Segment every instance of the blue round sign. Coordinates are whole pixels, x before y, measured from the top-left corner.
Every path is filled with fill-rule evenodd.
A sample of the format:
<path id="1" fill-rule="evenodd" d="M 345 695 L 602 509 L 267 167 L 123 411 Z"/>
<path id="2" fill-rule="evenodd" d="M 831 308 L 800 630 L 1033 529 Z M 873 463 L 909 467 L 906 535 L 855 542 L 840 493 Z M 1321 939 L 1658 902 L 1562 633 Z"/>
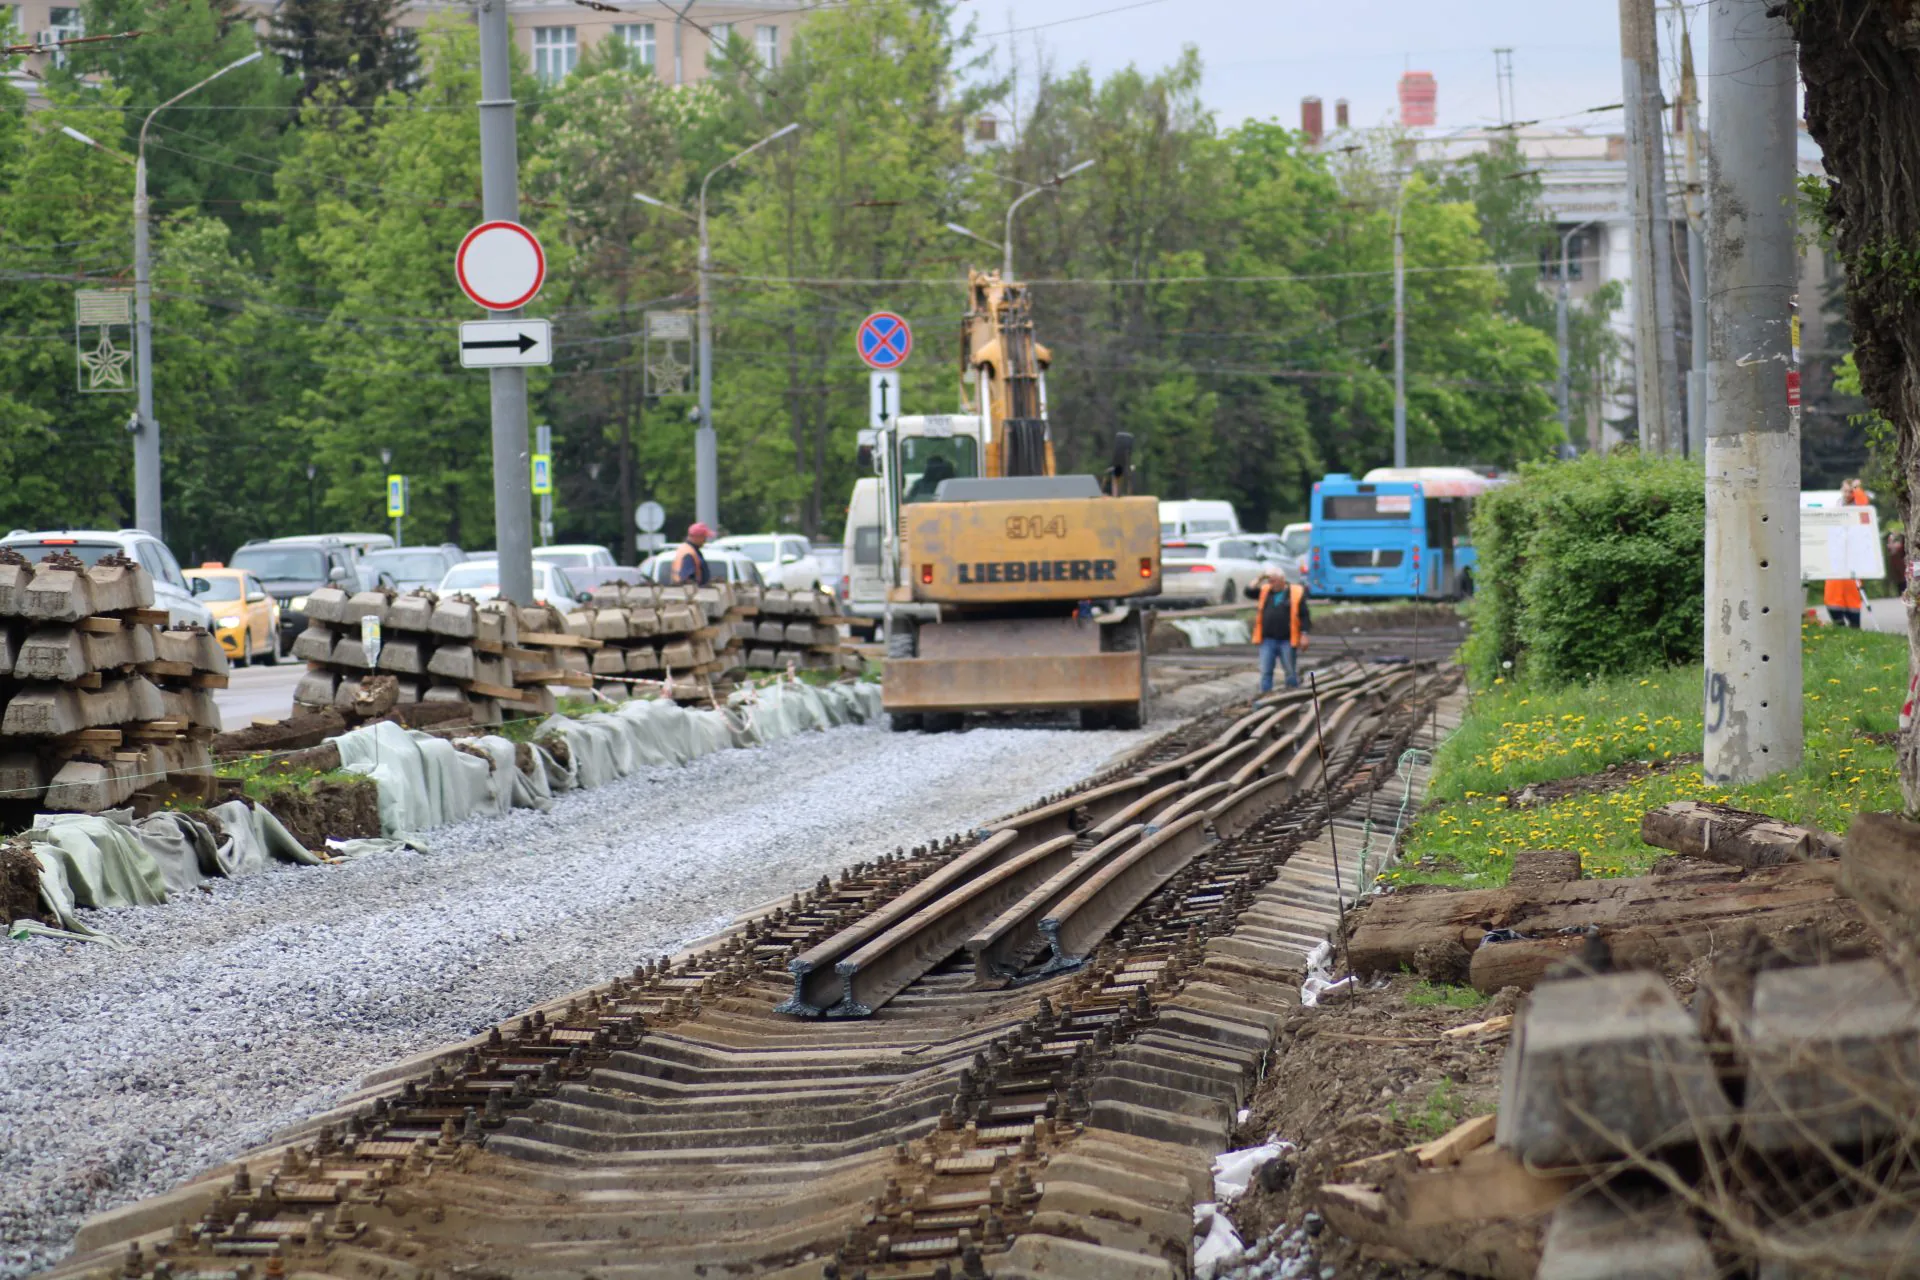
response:
<path id="1" fill-rule="evenodd" d="M 904 319 L 891 312 L 875 312 L 862 321 L 856 333 L 856 348 L 862 360 L 875 370 L 893 370 L 903 365 L 913 348 L 911 329 Z"/>

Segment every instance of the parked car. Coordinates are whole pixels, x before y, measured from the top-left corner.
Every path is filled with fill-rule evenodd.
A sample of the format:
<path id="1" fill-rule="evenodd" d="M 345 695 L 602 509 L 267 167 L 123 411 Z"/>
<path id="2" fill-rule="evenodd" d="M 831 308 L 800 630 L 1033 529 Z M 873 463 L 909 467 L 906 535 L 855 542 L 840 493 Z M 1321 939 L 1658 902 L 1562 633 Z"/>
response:
<path id="1" fill-rule="evenodd" d="M 739 585 L 763 586 L 767 583 L 754 560 L 742 552 L 720 548 L 712 544 L 703 549 L 710 575 L 714 581 L 726 581 Z M 670 582 L 675 551 L 669 550 L 651 556 L 639 567 L 649 580 L 662 583 Z"/>
<path id="2" fill-rule="evenodd" d="M 279 606 L 254 574 L 215 563 L 209 563 L 185 571 L 184 577 L 213 614 L 213 632 L 230 660 L 244 666 L 259 660 L 271 665 L 280 661 Z"/>
<path id="3" fill-rule="evenodd" d="M 290 651 L 294 638 L 307 627 L 306 604 L 311 592 L 332 585 L 351 591 L 360 590 L 358 557 L 351 547 L 335 538 L 324 535 L 305 539 L 251 540 L 233 553 L 227 560 L 228 567 L 250 571 L 260 580 L 279 605 L 281 651 Z"/>
<path id="4" fill-rule="evenodd" d="M 309 540 L 313 537 L 335 540 L 346 545 L 362 556 L 371 551 L 391 549 L 396 545 L 392 535 L 384 533 L 341 532 L 325 534 L 301 536 L 297 535 L 272 539 L 276 542 L 295 542 Z"/>
<path id="5" fill-rule="evenodd" d="M 766 583 L 791 589 L 809 589 L 829 582 L 818 555 L 805 537 L 797 534 L 760 534 L 756 535 L 732 535 L 715 540 L 710 549 L 742 553 L 756 563 Z"/>
<path id="6" fill-rule="evenodd" d="M 387 574 L 398 590 L 433 589 L 453 566 L 470 558 L 456 545 L 448 543 L 435 546 L 398 547 L 373 550 L 362 557 L 363 563 Z"/>
<path id="7" fill-rule="evenodd" d="M 1258 558 L 1257 550 L 1249 539 L 1236 535 L 1214 538 L 1179 540 L 1162 545 L 1162 597 L 1167 600 L 1230 604 L 1239 602 L 1241 589 L 1267 572 L 1270 566 Z"/>
<path id="8" fill-rule="evenodd" d="M 196 597 L 195 589 L 186 580 L 177 560 L 163 542 L 142 530 L 125 528 L 117 531 L 83 530 L 30 531 L 15 528 L 0 543 L 36 562 L 55 552 L 71 554 L 90 565 L 115 552 L 139 562 L 153 578 L 156 608 L 166 608 L 171 624 L 198 624 L 212 631 L 214 615 Z"/>
<path id="9" fill-rule="evenodd" d="M 577 569 L 615 567 L 617 563 L 611 551 L 604 546 L 596 544 L 564 544 L 534 547 L 532 552 L 535 561 L 544 561 L 558 565 L 569 570 Z"/>
<path id="10" fill-rule="evenodd" d="M 1223 500 L 1189 500 L 1161 500 L 1158 505 L 1162 543 L 1188 538 L 1241 533 L 1241 528 L 1236 511 L 1231 503 Z"/>
<path id="11" fill-rule="evenodd" d="M 469 560 L 455 566 L 446 573 L 437 587 L 438 594 L 460 593 L 482 603 L 500 596 L 498 560 Z M 588 598 L 586 591 L 574 584 L 562 566 L 535 559 L 533 566 L 533 602 L 568 609 Z"/>
<path id="12" fill-rule="evenodd" d="M 644 583 L 650 580 L 640 568 L 633 566 L 617 566 L 582 569 L 567 569 L 567 575 L 577 588 L 591 592 L 594 588 L 611 583 L 632 584 Z"/>

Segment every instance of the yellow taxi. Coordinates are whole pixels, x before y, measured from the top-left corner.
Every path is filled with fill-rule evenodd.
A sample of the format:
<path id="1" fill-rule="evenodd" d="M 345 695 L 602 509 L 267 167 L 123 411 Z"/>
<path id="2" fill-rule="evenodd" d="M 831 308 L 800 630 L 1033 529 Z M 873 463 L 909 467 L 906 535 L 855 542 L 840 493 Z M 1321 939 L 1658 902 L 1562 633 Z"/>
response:
<path id="1" fill-rule="evenodd" d="M 278 663 L 279 606 L 253 573 L 211 562 L 184 572 L 194 596 L 213 613 L 215 634 L 230 660 L 245 666 L 257 659 L 270 664 Z"/>

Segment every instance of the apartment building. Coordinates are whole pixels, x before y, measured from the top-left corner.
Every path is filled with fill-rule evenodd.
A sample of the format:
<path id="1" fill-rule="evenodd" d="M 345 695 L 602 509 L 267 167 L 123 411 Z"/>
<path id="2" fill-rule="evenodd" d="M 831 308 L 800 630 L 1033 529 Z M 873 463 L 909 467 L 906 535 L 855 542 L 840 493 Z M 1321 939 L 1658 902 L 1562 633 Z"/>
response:
<path id="1" fill-rule="evenodd" d="M 509 18 L 529 68 L 545 83 L 556 83 L 572 72 L 586 51 L 605 39 L 625 44 L 662 79 L 674 85 L 696 83 L 707 76 L 710 63 L 738 40 L 741 51 L 766 66 L 776 66 L 790 48 L 794 32 L 811 7 L 800 0 L 697 0 L 685 7 L 660 0 L 600 0 L 591 8 L 571 0 L 507 0 Z M 10 19 L 17 41 L 48 45 L 50 51 L 27 59 L 29 77 L 60 57 L 56 42 L 85 34 L 81 6 L 37 0 L 0 1 L 0 18 Z M 435 21 L 473 20 L 474 0 L 410 0 L 402 18 L 403 26 L 424 27 Z M 263 31 L 279 0 L 249 0 Z"/>

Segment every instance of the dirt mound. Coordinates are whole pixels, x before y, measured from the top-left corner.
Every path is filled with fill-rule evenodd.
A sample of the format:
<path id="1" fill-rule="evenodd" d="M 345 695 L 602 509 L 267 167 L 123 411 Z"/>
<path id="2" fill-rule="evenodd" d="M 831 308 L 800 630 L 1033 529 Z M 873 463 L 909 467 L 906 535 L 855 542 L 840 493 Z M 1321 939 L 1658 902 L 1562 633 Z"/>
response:
<path id="1" fill-rule="evenodd" d="M 1500 1065 L 1508 1039 L 1503 1030 L 1452 1038 L 1441 1032 L 1513 1013 L 1513 992 L 1462 1008 L 1446 1001 L 1478 1001 L 1470 989 L 1436 987 L 1403 975 L 1345 1002 L 1294 1012 L 1282 1026 L 1273 1058 L 1235 1143 L 1250 1146 L 1273 1134 L 1301 1145 L 1282 1169 L 1252 1185 L 1231 1212 L 1242 1238 L 1252 1242 L 1282 1223 L 1301 1226 L 1322 1183 L 1345 1180 L 1334 1171 L 1345 1163 L 1440 1136 L 1465 1118 L 1493 1111 L 1498 1100 Z M 1453 1274 L 1418 1265 L 1396 1265 L 1362 1271 L 1357 1247 L 1328 1231 L 1316 1243 L 1320 1260 L 1338 1266 L 1340 1274 L 1427 1278 Z"/>
<path id="2" fill-rule="evenodd" d="M 341 840 L 380 836 L 377 785 L 370 779 L 347 781 L 314 781 L 303 788 L 279 791 L 263 803 L 305 847 L 314 850 L 324 850 L 328 838 Z"/>
<path id="3" fill-rule="evenodd" d="M 54 923 L 44 912 L 40 897 L 40 874 L 37 860 L 26 846 L 13 843 L 0 844 L 0 926 L 15 920 L 35 920 L 47 923 Z"/>

